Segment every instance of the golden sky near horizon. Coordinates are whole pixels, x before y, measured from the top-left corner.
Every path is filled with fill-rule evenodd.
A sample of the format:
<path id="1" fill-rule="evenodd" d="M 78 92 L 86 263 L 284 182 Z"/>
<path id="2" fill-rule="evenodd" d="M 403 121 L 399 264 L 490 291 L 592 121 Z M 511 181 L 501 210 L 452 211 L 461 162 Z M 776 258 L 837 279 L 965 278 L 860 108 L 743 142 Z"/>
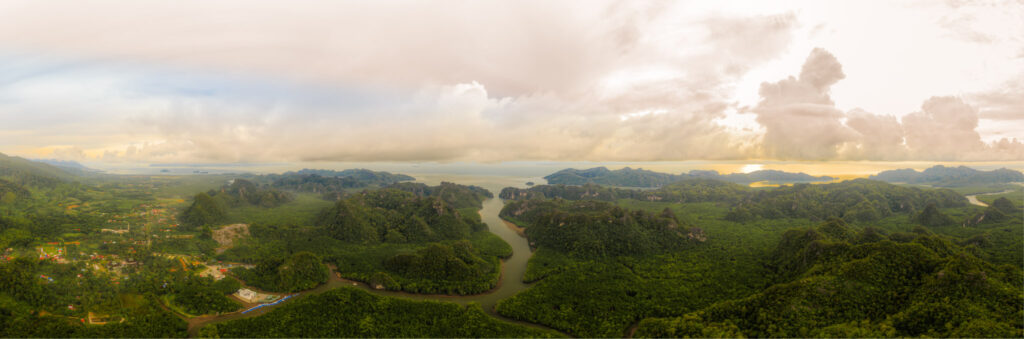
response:
<path id="1" fill-rule="evenodd" d="M 729 161 L 749 159 L 776 161 L 1024 161 L 1024 1 L 387 1 L 136 1 L 77 1 L 73 3 L 1 1 L 0 10 L 0 152 L 30 157 L 113 163 L 317 161 Z"/>

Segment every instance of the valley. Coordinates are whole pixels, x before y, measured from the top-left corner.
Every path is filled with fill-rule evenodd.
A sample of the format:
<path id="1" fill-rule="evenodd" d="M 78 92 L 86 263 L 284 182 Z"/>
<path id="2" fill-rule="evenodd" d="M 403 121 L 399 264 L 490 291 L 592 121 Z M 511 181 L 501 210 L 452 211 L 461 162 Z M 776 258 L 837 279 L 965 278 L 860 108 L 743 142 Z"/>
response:
<path id="1" fill-rule="evenodd" d="M 1013 183 L 989 194 L 969 194 L 981 189 L 965 185 L 952 190 L 861 179 L 818 183 L 785 183 L 777 187 L 759 187 L 706 178 L 684 178 L 655 187 L 641 189 L 610 185 L 526 185 L 530 177 L 446 175 L 407 177 L 372 171 L 313 171 L 268 175 L 124 176 L 50 176 L 9 166 L 4 211 L 5 276 L 0 306 L 7 329 L 35 335 L 245 337 L 295 336 L 319 333 L 337 336 L 388 336 L 419 335 L 494 337 L 580 336 L 585 337 L 745 336 L 918 335 L 1012 335 L 1021 328 L 1010 310 L 1024 303 L 1024 296 L 1011 287 L 1022 281 L 1022 186 Z M 923 310 L 934 310 L 935 296 L 924 291 L 960 288 L 975 283 L 965 292 L 941 292 L 974 314 L 950 313 L 953 328 L 906 323 Z M 751 319 L 749 309 L 769 309 L 778 305 L 829 305 L 854 308 L 846 312 L 803 306 Z M 447 321 L 438 333 L 418 326 Z M 876 298 L 891 298 L 888 304 L 861 304 Z M 879 291 L 866 300 L 852 291 Z M 824 291 L 828 304 L 809 291 Z M 38 165 L 13 159 L 22 167 Z M 900 262 L 898 271 L 884 262 Z"/>

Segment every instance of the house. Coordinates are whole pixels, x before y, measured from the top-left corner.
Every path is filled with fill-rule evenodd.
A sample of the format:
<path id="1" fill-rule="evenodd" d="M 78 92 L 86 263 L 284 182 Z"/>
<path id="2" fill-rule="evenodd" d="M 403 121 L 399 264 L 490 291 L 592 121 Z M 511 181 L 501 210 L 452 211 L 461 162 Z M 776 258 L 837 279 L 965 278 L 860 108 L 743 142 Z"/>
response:
<path id="1" fill-rule="evenodd" d="M 250 303 L 254 303 L 258 301 L 258 293 L 247 288 L 243 288 L 238 290 L 235 294 L 238 298 L 246 302 Z"/>

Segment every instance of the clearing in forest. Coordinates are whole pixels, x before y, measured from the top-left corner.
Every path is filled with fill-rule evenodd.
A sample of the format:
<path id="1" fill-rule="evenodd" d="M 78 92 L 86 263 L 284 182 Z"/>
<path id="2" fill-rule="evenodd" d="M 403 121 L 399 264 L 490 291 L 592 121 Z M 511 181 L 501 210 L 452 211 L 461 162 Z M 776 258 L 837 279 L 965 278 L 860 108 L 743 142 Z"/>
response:
<path id="1" fill-rule="evenodd" d="M 219 245 L 216 249 L 216 253 L 219 254 L 232 247 L 237 239 L 241 239 L 249 236 L 249 224 L 232 224 L 213 230 L 213 239 L 218 242 Z"/>

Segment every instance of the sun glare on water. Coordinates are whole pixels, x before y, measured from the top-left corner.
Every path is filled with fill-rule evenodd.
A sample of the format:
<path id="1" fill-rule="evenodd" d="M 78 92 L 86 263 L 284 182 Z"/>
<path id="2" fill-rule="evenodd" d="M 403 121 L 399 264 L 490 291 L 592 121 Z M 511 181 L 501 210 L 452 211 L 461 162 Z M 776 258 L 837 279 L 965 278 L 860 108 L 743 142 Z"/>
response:
<path id="1" fill-rule="evenodd" d="M 740 170 L 740 172 L 745 173 L 749 173 L 763 169 L 763 165 L 761 164 L 748 164 L 743 166 Z"/>

